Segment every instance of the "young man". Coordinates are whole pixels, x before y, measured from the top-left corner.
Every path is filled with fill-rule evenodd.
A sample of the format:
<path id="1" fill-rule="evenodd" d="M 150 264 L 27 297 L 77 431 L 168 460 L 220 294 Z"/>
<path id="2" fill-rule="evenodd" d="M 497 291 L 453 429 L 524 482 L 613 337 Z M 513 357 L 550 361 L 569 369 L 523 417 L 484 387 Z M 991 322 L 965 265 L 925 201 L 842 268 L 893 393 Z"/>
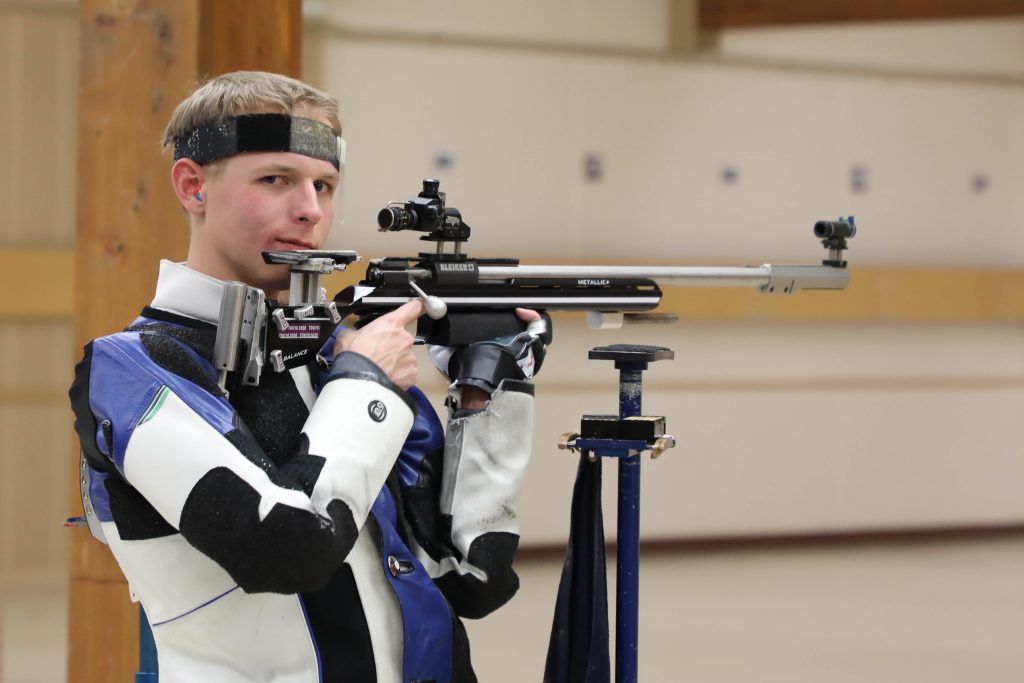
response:
<path id="1" fill-rule="evenodd" d="M 264 372 L 258 386 L 223 392 L 211 360 L 225 281 L 238 281 L 263 290 L 268 298 L 287 302 L 288 266 L 264 264 L 261 252 L 320 248 L 328 236 L 344 158 L 336 100 L 294 79 L 258 72 L 238 72 L 210 80 L 180 104 L 166 130 L 165 145 L 173 150 L 172 186 L 190 220 L 190 246 L 185 264 L 162 261 L 155 297 L 127 330 L 89 343 L 70 392 L 87 472 L 82 491 L 91 528 L 103 535 L 129 581 L 132 598 L 143 604 L 157 643 L 161 683 L 272 681 L 475 681 L 461 617 L 482 617 L 508 600 L 519 585 L 510 563 L 518 540 L 514 502 L 529 455 L 533 398 L 529 377 L 544 355 L 537 313 L 518 312 L 531 326 L 518 337 L 454 350 L 447 435 L 416 383 L 416 364 L 407 327 L 423 310 L 415 299 L 357 331 L 345 330 L 321 348 L 317 361 L 282 373 Z"/>

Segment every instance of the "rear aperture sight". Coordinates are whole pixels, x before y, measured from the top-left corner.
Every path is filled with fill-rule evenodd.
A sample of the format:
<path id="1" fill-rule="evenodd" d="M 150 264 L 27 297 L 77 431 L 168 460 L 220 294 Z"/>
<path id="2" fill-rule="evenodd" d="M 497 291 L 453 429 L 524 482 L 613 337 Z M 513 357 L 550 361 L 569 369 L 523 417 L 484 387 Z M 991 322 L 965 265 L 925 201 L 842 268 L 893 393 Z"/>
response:
<path id="1" fill-rule="evenodd" d="M 380 231 L 418 230 L 419 215 L 414 211 L 407 209 L 403 206 L 389 206 L 379 211 L 377 220 Z"/>
<path id="2" fill-rule="evenodd" d="M 411 230 L 426 233 L 421 239 L 437 242 L 465 242 L 469 236 L 469 228 L 462 220 L 460 212 L 455 208 L 445 208 L 445 193 L 439 191 L 439 180 L 426 178 L 423 182 L 423 190 L 416 196 L 404 202 L 389 202 L 388 206 L 379 211 L 377 219 L 379 231 L 394 231 Z"/>

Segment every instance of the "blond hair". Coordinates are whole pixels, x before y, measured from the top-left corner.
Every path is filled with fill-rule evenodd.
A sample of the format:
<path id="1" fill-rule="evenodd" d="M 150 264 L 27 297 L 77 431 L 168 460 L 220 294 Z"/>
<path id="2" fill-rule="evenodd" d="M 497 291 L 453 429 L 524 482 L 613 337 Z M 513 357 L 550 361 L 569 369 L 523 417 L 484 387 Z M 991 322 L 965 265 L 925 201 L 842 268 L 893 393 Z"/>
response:
<path id="1" fill-rule="evenodd" d="M 340 136 L 341 130 L 338 101 L 330 95 L 291 77 L 261 71 L 236 71 L 215 77 L 199 84 L 193 92 L 177 106 L 164 132 L 162 143 L 164 149 L 173 148 L 175 138 L 182 136 L 203 125 L 210 123 L 219 123 L 238 115 L 265 112 L 291 114 L 297 107 L 304 106 L 321 111 Z"/>

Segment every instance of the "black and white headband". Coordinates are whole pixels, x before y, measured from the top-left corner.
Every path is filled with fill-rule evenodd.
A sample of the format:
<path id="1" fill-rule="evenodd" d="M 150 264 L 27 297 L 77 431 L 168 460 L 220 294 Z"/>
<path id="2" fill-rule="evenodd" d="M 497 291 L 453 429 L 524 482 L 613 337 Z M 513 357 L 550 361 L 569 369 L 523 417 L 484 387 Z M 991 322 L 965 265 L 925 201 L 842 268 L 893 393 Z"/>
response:
<path id="1" fill-rule="evenodd" d="M 346 143 L 332 127 L 316 120 L 284 114 L 261 113 L 237 116 L 222 122 L 205 124 L 174 139 L 174 160 L 189 158 L 202 165 L 247 152 L 292 152 L 328 162 L 338 169 L 345 164 Z"/>

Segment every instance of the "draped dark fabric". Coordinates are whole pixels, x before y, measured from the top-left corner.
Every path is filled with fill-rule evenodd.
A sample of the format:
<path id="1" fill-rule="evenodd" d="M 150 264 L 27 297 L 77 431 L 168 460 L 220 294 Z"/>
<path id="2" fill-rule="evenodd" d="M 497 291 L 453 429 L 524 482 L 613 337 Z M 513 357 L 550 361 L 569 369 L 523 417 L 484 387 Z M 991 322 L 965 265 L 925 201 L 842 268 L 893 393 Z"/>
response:
<path id="1" fill-rule="evenodd" d="M 544 676 L 544 683 L 609 683 L 610 677 L 609 634 L 605 542 L 601 502 L 602 473 L 600 457 L 591 463 L 585 455 L 581 455 L 572 501 L 570 534 L 557 597 Z"/>

